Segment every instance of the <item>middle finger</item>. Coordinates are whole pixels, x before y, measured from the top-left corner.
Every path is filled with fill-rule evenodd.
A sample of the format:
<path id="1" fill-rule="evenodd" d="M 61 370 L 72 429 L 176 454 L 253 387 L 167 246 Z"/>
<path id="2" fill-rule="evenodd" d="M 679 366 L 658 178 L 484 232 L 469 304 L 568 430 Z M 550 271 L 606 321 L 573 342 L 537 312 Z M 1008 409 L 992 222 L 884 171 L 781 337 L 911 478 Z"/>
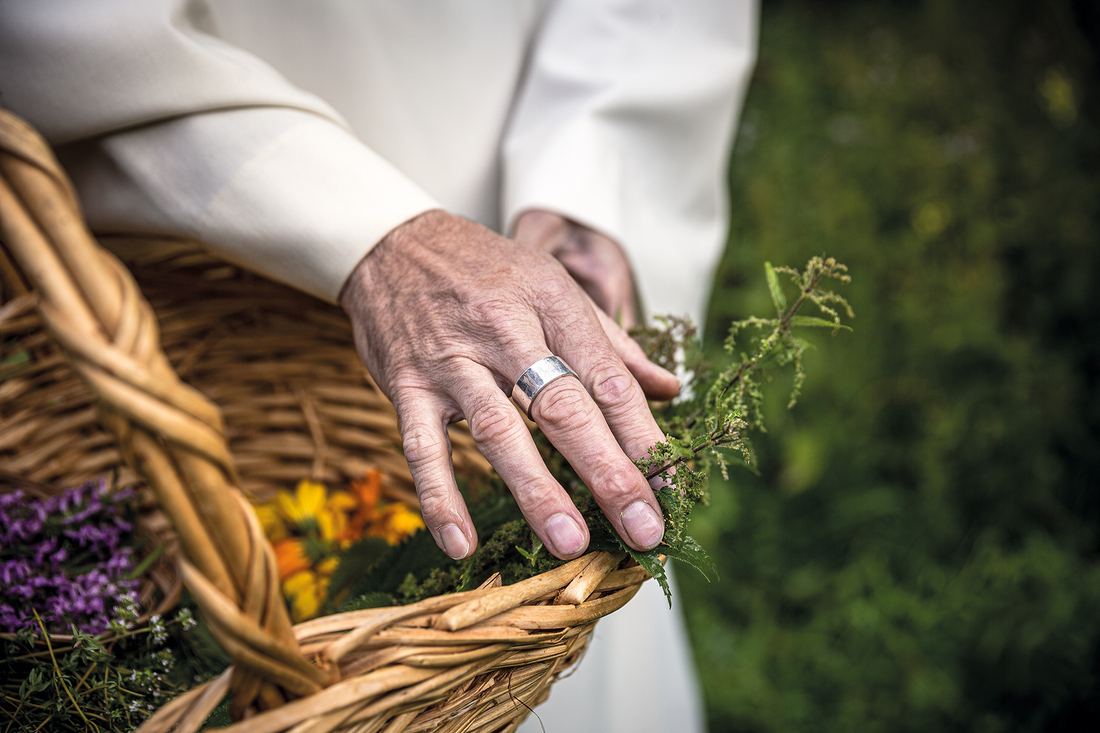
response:
<path id="1" fill-rule="evenodd" d="M 580 379 L 559 379 L 547 385 L 536 397 L 531 406 L 531 417 L 582 478 L 616 530 L 634 549 L 647 550 L 657 545 L 663 536 L 664 524 L 652 488 L 631 460 L 645 454 L 663 435 L 653 419 L 640 387 L 614 352 L 592 310 L 588 308 L 570 319 L 548 319 L 552 323 L 575 323 L 571 339 L 560 338 L 560 334 L 547 330 L 547 337 L 557 336 L 558 354 L 574 367 Z M 529 353 L 510 375 L 518 379 L 522 371 L 551 353 L 542 353 Z M 593 390 L 592 397 L 585 387 Z"/>
<path id="2" fill-rule="evenodd" d="M 505 481 L 529 523 L 552 553 L 564 560 L 579 556 L 586 548 L 589 540 L 587 526 L 566 492 L 550 473 L 540 456 L 528 429 L 491 374 L 480 367 L 469 365 L 451 393 L 468 422 L 471 435 L 481 451 Z"/>

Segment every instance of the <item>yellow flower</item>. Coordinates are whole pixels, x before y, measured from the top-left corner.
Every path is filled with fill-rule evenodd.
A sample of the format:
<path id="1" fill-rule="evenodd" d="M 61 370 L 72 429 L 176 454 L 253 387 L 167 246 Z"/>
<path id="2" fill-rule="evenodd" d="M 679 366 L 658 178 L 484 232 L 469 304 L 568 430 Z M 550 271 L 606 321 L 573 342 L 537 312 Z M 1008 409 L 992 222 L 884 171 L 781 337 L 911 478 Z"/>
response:
<path id="1" fill-rule="evenodd" d="M 282 584 L 283 595 L 287 600 L 293 621 L 298 622 L 315 617 L 324 605 L 331 576 L 339 565 L 341 551 L 365 535 L 381 537 L 393 545 L 425 526 L 418 512 L 399 502 L 379 507 L 382 490 L 382 474 L 373 469 L 360 481 L 352 481 L 352 491 L 329 491 L 323 484 L 306 479 L 299 482 L 293 493 L 280 489 L 272 501 L 254 507 L 265 533 L 272 542 Z"/>
<path id="2" fill-rule="evenodd" d="M 325 598 L 329 579 L 309 570 L 303 570 L 287 578 L 282 585 L 283 594 L 289 602 L 292 620 L 297 623 L 310 619 L 317 615 Z"/>
<path id="3" fill-rule="evenodd" d="M 403 503 L 396 502 L 387 505 L 380 510 L 367 530 L 367 534 L 384 538 L 390 545 L 399 543 L 406 537 L 416 531 L 426 527 L 419 513 L 411 509 Z"/>
<path id="4" fill-rule="evenodd" d="M 326 502 L 323 510 L 318 517 L 322 539 L 328 540 L 338 540 L 344 547 L 356 538 L 349 533 L 349 514 L 355 510 L 358 505 L 357 500 L 346 492 L 339 491 L 333 493 Z"/>
<path id="5" fill-rule="evenodd" d="M 316 572 L 321 576 L 327 580 L 334 573 L 340 562 L 340 558 L 333 556 L 320 561 L 316 566 Z"/>
<path id="6" fill-rule="evenodd" d="M 303 532 L 307 533 L 318 530 L 319 517 L 325 506 L 327 498 L 327 491 L 324 485 L 304 478 L 299 482 L 293 495 L 284 490 L 279 490 L 276 495 L 275 502 L 276 508 L 288 525 L 296 528 Z"/>

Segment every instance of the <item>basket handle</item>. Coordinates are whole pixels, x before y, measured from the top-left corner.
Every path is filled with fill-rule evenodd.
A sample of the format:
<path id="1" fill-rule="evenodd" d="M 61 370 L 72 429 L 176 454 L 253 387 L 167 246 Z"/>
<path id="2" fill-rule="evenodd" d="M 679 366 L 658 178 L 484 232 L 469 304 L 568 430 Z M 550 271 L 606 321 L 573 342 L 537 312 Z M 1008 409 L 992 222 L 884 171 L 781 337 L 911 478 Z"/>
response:
<path id="1" fill-rule="evenodd" d="M 73 187 L 45 141 L 24 121 L 0 108 L 0 237 L 38 295 L 38 307 L 44 324 L 98 400 L 101 424 L 116 437 L 123 458 L 146 479 L 175 528 L 182 551 L 182 573 L 215 637 L 234 660 L 233 712 L 236 718 L 252 710 L 273 708 L 291 697 L 305 696 L 335 681 L 336 671 L 312 664 L 299 652 L 281 594 L 274 554 L 239 488 L 219 409 L 204 396 L 178 379 L 161 348 L 156 318 L 125 266 L 98 245 L 85 225 Z"/>

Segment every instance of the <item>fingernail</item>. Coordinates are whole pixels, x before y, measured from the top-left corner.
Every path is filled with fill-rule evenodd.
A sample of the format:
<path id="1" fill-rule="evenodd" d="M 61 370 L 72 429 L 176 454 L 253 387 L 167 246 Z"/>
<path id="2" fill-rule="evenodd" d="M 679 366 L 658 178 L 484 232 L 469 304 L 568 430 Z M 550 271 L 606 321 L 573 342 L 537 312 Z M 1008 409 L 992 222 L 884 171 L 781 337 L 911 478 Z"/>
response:
<path id="1" fill-rule="evenodd" d="M 647 549 L 653 548 L 660 542 L 664 532 L 664 524 L 659 514 L 645 501 L 639 500 L 628 506 L 621 515 L 624 527 L 630 539 L 635 546 Z"/>
<path id="2" fill-rule="evenodd" d="M 565 513 L 559 513 L 550 517 L 545 526 L 546 531 L 556 554 L 570 556 L 577 554 L 583 550 L 587 543 L 584 532 L 575 519 Z"/>
<path id="3" fill-rule="evenodd" d="M 469 542 L 464 533 L 454 524 L 448 524 L 439 529 L 438 534 L 443 546 L 445 553 L 453 559 L 457 560 L 465 558 L 469 552 L 470 546 Z"/>

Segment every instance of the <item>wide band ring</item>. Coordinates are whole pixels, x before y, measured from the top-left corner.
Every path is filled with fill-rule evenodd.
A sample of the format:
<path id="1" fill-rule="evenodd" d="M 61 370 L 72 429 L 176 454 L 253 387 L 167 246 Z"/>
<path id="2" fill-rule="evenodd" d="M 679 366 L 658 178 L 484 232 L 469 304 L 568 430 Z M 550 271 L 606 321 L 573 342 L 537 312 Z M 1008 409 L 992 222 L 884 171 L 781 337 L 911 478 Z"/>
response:
<path id="1" fill-rule="evenodd" d="M 534 401 L 544 388 L 552 382 L 564 377 L 572 376 L 579 379 L 578 375 L 561 359 L 556 356 L 548 356 L 531 365 L 521 376 L 512 389 L 512 398 L 530 418 L 532 405 Z"/>

